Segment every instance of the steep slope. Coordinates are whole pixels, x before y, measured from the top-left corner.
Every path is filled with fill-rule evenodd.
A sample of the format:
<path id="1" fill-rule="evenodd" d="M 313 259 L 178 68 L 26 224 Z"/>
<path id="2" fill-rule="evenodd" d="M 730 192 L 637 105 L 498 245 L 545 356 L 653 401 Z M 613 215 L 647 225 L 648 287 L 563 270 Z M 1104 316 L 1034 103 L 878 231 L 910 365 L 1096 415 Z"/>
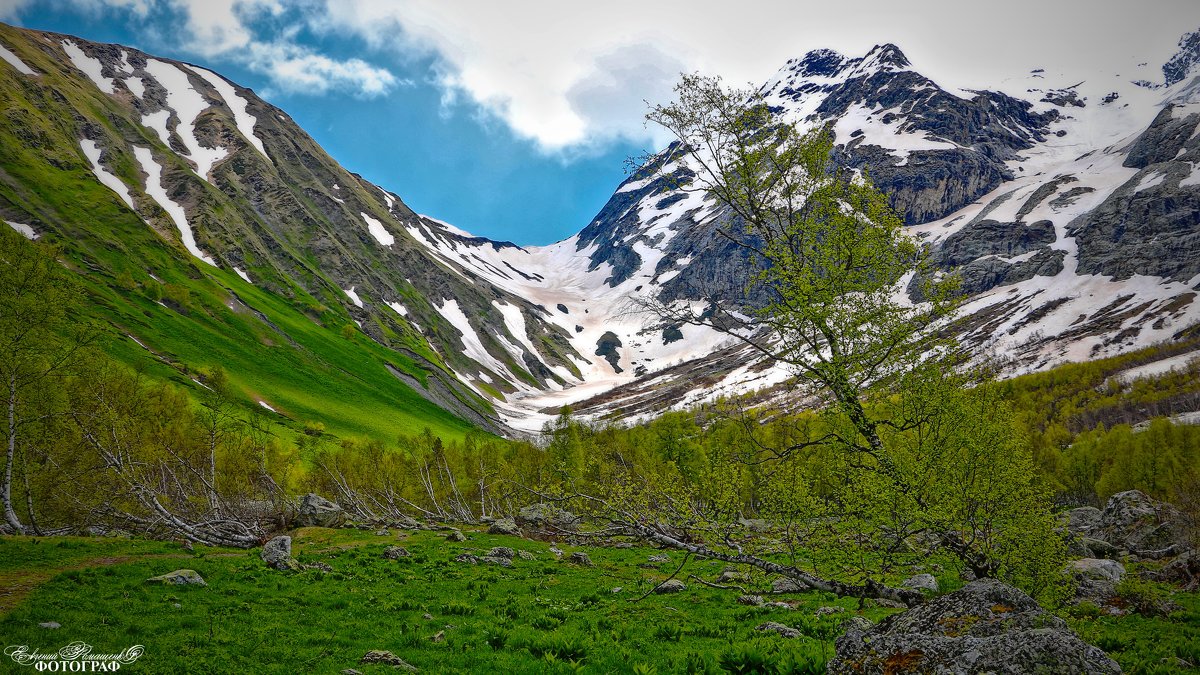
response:
<path id="1" fill-rule="evenodd" d="M 222 365 L 249 396 L 275 408 L 324 419 L 321 397 L 361 399 L 361 406 L 347 406 L 332 423 L 357 431 L 416 431 L 427 420 L 437 428 L 466 429 L 433 406 L 412 403 L 412 392 L 474 424 L 502 431 L 490 403 L 520 388 L 559 386 L 576 368 L 562 330 L 541 320 L 541 308 L 439 263 L 409 232 L 426 222 L 392 194 L 344 170 L 285 114 L 246 90 L 201 67 L 149 56 L 133 49 L 5 26 L 0 27 L 0 108 L 5 112 L 0 127 L 0 216 L 23 231 L 62 242 L 95 296 L 96 315 L 179 370 Z M 341 383 L 322 393 L 320 381 L 300 386 L 281 352 L 296 351 L 321 366 L 309 369 Z M 228 330 L 226 312 L 246 316 L 258 338 Z M 282 324 L 301 325 L 322 343 L 310 345 Z M 266 343 L 268 353 L 241 355 Z M 385 409 L 404 423 L 386 421 Z M 132 352 L 112 347 L 134 363 Z"/>

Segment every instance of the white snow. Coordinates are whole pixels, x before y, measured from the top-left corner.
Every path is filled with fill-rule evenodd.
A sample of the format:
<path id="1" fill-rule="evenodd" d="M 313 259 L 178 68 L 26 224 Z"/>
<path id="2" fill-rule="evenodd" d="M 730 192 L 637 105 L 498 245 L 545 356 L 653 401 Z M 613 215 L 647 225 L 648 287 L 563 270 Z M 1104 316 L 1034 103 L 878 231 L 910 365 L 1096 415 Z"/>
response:
<path id="1" fill-rule="evenodd" d="M 102 75 L 103 66 L 100 60 L 87 54 L 71 40 L 64 40 L 61 45 L 75 67 L 86 74 L 100 90 L 108 94 L 115 94 L 114 80 L 107 78 Z"/>
<path id="2" fill-rule="evenodd" d="M 5 222 L 13 229 L 28 239 L 33 240 L 37 239 L 40 236 L 30 225 L 6 220 Z"/>
<path id="3" fill-rule="evenodd" d="M 101 183 L 115 192 L 130 209 L 135 209 L 134 204 L 128 189 L 124 182 L 119 178 L 110 172 L 100 163 L 101 151 L 95 141 L 83 138 L 80 142 L 81 148 L 91 164 L 93 173 Z"/>
<path id="4" fill-rule="evenodd" d="M 1198 170 L 1195 163 L 1189 163 L 1189 165 L 1191 170 L 1188 176 L 1181 180 L 1178 187 L 1189 187 L 1200 186 L 1200 170 Z M 1198 125 L 1198 129 L 1200 129 L 1200 125 Z"/>
<path id="5" fill-rule="evenodd" d="M 140 76 L 131 76 L 121 80 L 133 95 L 140 99 L 145 95 L 145 85 Z"/>
<path id="6" fill-rule="evenodd" d="M 163 144 L 170 148 L 170 132 L 168 126 L 171 111 L 165 109 L 144 115 L 142 119 L 142 124 L 156 132 Z"/>
<path id="7" fill-rule="evenodd" d="M 210 182 L 209 174 L 213 166 L 229 154 L 225 148 L 209 148 L 202 146 L 195 134 L 195 123 L 198 116 L 211 105 L 192 85 L 186 73 L 174 65 L 157 59 L 148 59 L 145 70 L 167 90 L 167 106 L 174 111 L 179 120 L 179 124 L 176 130 L 188 151 L 187 155 L 196 165 L 196 174 Z M 160 136 L 166 139 L 166 135 L 160 130 Z"/>
<path id="8" fill-rule="evenodd" d="M 388 303 L 388 306 L 394 310 L 398 314 L 403 317 L 407 317 L 408 313 L 408 309 L 399 303 L 394 301 Z"/>
<path id="9" fill-rule="evenodd" d="M 1166 177 L 1166 173 L 1156 172 L 1146 174 L 1134 189 L 1135 193 L 1143 191 L 1157 186 L 1162 184 Z"/>
<path id="10" fill-rule="evenodd" d="M 196 243 L 192 229 L 187 219 L 185 211 L 182 206 L 170 199 L 161 181 L 162 168 L 154 159 L 152 151 L 148 148 L 137 146 L 133 146 L 135 156 L 147 176 L 145 192 L 167 212 L 179 231 L 182 242 L 187 250 L 196 258 L 215 267 L 217 263 L 200 249 Z"/>
<path id="11" fill-rule="evenodd" d="M 345 289 L 344 292 L 356 306 L 360 308 L 364 306 L 363 302 L 355 291 L 355 287 L 352 286 L 350 289 Z"/>
<path id="12" fill-rule="evenodd" d="M 241 133 L 259 152 L 263 157 L 271 161 L 265 150 L 261 140 L 254 132 L 257 118 L 248 112 L 248 100 L 237 94 L 233 86 L 226 80 L 217 74 L 205 69 L 189 65 L 188 68 L 208 82 L 218 93 L 223 99 L 232 113 L 237 127 Z"/>
<path id="13" fill-rule="evenodd" d="M 1123 384 L 1128 384 L 1138 379 L 1152 377 L 1175 371 L 1181 370 L 1200 358 L 1200 352 L 1194 351 L 1128 369 L 1116 374 L 1114 377 Z"/>
<path id="14" fill-rule="evenodd" d="M 445 299 L 441 307 L 437 307 L 439 313 L 460 333 L 464 348 L 464 354 L 485 369 L 510 381 L 515 380 L 508 368 L 500 361 L 489 353 L 484 346 L 480 337 L 471 325 L 467 317 L 460 308 L 456 299 Z"/>
<path id="15" fill-rule="evenodd" d="M 264 401 L 260 400 L 258 402 L 260 406 L 269 411 L 273 413 L 277 413 L 277 410 L 270 405 Z"/>
<path id="16" fill-rule="evenodd" d="M 245 281 L 248 283 L 252 283 L 251 278 L 247 274 L 247 273 L 238 267 L 233 267 L 234 272 Z"/>
<path id="17" fill-rule="evenodd" d="M 7 62 L 19 72 L 25 75 L 35 75 L 36 73 L 18 57 L 12 52 L 0 44 L 0 58 Z"/>
<path id="18" fill-rule="evenodd" d="M 385 228 L 381 222 L 364 212 L 360 212 L 363 219 L 367 225 L 370 233 L 382 246 L 389 246 L 393 245 L 395 240 L 393 235 Z"/>

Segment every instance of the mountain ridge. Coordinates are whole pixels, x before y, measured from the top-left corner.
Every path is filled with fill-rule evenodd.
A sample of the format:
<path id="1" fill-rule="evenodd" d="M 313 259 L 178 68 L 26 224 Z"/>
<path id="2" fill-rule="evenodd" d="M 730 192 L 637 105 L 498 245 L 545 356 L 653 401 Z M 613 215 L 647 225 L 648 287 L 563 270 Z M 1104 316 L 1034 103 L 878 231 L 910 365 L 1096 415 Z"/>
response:
<path id="1" fill-rule="evenodd" d="M 8 117 L 6 126 L 22 144 L 55 149 L 44 170 L 86 172 L 112 195 L 104 209 L 130 228 L 149 225 L 189 276 L 203 277 L 209 267 L 238 275 L 226 289 L 236 299 L 240 282 L 281 297 L 321 329 L 362 336 L 383 350 L 381 366 L 426 399 L 479 426 L 502 433 L 535 432 L 565 404 L 581 405 L 584 416 L 630 419 L 786 382 L 790 373 L 757 361 L 730 337 L 701 326 L 669 324 L 645 311 L 659 301 L 694 314 L 752 308 L 756 298 L 742 293 L 754 267 L 717 234 L 732 216 L 710 197 L 676 188 L 696 170 L 674 144 L 624 180 L 596 216 L 575 235 L 549 246 L 523 246 L 476 236 L 408 208 L 399 196 L 342 168 L 282 111 L 206 68 L 69 36 L 4 27 L 0 32 L 7 77 L 33 88 L 39 67 L 68 84 L 69 98 L 40 92 L 62 133 L 43 139 L 44 127 Z M 819 49 L 786 63 L 759 91 L 778 112 L 802 126 L 833 125 L 837 162 L 869 171 L 942 270 L 960 269 L 969 296 L 959 333 L 977 352 L 1006 352 L 1011 373 L 1110 354 L 1181 336 L 1200 319 L 1194 291 L 1200 286 L 1200 177 L 1193 179 L 1200 121 L 1194 33 L 1180 40 L 1180 54 L 1163 66 L 1163 81 L 1069 82 L 1035 70 L 1005 93 L 946 89 L 919 73 L 897 45 L 881 44 L 859 58 Z M 0 215 L 12 224 L 69 239 L 88 230 L 80 216 L 52 218 L 42 202 L 25 199 L 31 179 L 7 173 L 0 196 Z M 120 246 L 130 235 L 116 235 L 88 246 Z M 55 138 L 74 137 L 70 149 Z"/>

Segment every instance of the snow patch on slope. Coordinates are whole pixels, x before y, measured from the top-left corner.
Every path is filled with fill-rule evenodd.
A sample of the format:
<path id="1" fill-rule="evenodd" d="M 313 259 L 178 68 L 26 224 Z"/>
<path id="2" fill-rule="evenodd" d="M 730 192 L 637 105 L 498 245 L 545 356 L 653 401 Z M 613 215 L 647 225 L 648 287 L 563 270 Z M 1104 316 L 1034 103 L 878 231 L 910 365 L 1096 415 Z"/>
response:
<path id="1" fill-rule="evenodd" d="M 0 58 L 7 62 L 19 72 L 25 75 L 36 75 L 36 73 L 12 52 L 0 44 Z"/>
<path id="2" fill-rule="evenodd" d="M 237 94 L 233 86 L 222 77 L 208 70 L 194 66 L 186 66 L 206 81 L 215 89 L 225 102 L 232 113 L 237 127 L 243 136 L 248 141 L 256 148 L 263 157 L 271 161 L 269 156 L 266 152 L 261 140 L 255 133 L 256 117 L 248 112 L 248 100 Z"/>
<path id="3" fill-rule="evenodd" d="M 88 55 L 77 45 L 72 40 L 64 40 L 61 45 L 74 66 L 87 75 L 100 90 L 108 94 L 115 94 L 114 80 L 104 77 L 102 73 L 103 67 L 99 59 Z"/>
<path id="4" fill-rule="evenodd" d="M 216 163 L 228 155 L 226 148 L 209 148 L 202 146 L 195 134 L 195 122 L 199 115 L 210 106 L 208 102 L 192 85 L 186 73 L 172 64 L 154 59 L 147 59 L 146 71 L 160 83 L 167 91 L 167 106 L 172 109 L 179 120 L 177 131 L 187 150 L 187 157 L 195 163 L 197 175 L 210 182 L 209 174 Z M 164 119 L 162 129 L 154 127 L 167 143 L 166 124 Z"/>
<path id="5" fill-rule="evenodd" d="M 101 150 L 94 140 L 84 139 L 80 141 L 81 148 L 91 164 L 92 170 L 99 181 L 118 195 L 131 209 L 135 208 L 127 186 L 116 176 L 110 172 L 100 163 Z"/>
<path id="6" fill-rule="evenodd" d="M 40 236 L 30 225 L 6 220 L 5 222 L 13 229 L 20 234 L 30 240 L 35 240 Z"/>
<path id="7" fill-rule="evenodd" d="M 369 232 L 382 246 L 392 246 L 395 240 L 393 235 L 385 228 L 381 222 L 364 212 L 360 212 L 361 216 L 368 227 Z"/>
<path id="8" fill-rule="evenodd" d="M 355 305 L 360 308 L 364 307 L 364 303 L 356 292 L 353 286 L 349 289 L 344 289 L 344 292 L 347 296 L 353 303 Z"/>
<path id="9" fill-rule="evenodd" d="M 210 257 L 203 253 L 196 243 L 192 229 L 187 219 L 185 211 L 182 206 L 171 199 L 161 181 L 162 175 L 162 168 L 154 159 L 152 152 L 149 148 L 134 146 L 134 153 L 136 158 L 147 176 L 145 192 L 149 196 L 165 210 L 179 231 L 181 240 L 185 247 L 193 256 L 210 265 L 216 267 L 217 263 Z"/>

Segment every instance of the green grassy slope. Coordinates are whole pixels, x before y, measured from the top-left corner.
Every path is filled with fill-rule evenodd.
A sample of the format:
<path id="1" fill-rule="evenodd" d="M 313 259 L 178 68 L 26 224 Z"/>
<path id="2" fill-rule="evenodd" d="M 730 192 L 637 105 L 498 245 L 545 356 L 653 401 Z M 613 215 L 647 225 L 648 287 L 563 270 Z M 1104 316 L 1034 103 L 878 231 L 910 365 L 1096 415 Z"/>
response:
<path id="1" fill-rule="evenodd" d="M 224 369 L 245 407 L 265 401 L 296 427 L 309 420 L 322 422 L 334 434 L 391 438 L 428 428 L 447 438 L 461 437 L 472 425 L 425 399 L 388 371 L 388 365 L 424 384 L 432 377 L 450 379 L 437 354 L 420 335 L 401 322 L 371 321 L 360 330 L 343 304 L 336 301 L 339 288 L 311 263 L 289 268 L 243 257 L 259 285 L 248 284 L 229 270 L 232 263 L 215 269 L 186 253 L 168 217 L 139 190 L 145 179 L 132 155 L 132 145 L 150 147 L 174 184 L 173 199 L 190 199 L 193 191 L 201 195 L 197 208 L 207 222 L 220 222 L 213 235 L 288 250 L 287 236 L 265 242 L 264 229 L 245 214 L 254 209 L 202 181 L 148 129 L 141 125 L 127 103 L 105 94 L 65 66 L 36 41 L 38 34 L 0 25 L 0 40 L 40 74 L 29 78 L 0 63 L 0 217 L 35 226 L 44 241 L 59 245 L 64 263 L 78 274 L 88 296 L 87 319 L 104 326 L 103 347 L 121 361 L 199 391 L 194 375 L 217 366 Z M 105 148 L 105 164 L 130 186 L 142 218 L 96 180 L 78 142 L 86 136 Z M 231 172 L 246 169 L 245 148 L 236 151 L 220 170 Z M 460 391 L 463 404 L 488 415 L 489 404 Z M 303 261 L 307 253 L 297 250 L 291 260 Z M 251 161 L 267 163 L 251 150 Z"/>

